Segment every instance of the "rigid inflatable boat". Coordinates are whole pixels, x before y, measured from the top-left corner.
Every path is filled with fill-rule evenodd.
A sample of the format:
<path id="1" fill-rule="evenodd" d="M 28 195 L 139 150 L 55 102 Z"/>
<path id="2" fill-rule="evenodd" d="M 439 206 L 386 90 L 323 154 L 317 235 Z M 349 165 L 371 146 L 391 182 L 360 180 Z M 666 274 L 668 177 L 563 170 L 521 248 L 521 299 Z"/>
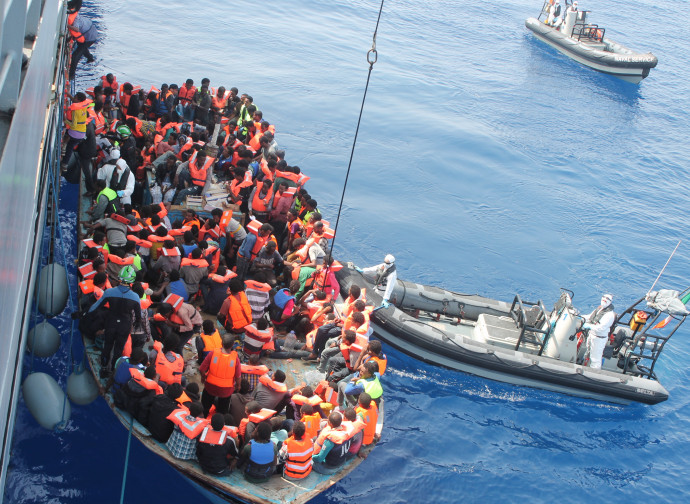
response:
<path id="1" fill-rule="evenodd" d="M 615 76 L 632 83 L 638 83 L 649 75 L 650 69 L 657 65 L 657 58 L 651 53 L 639 53 L 611 40 L 605 36 L 606 29 L 598 25 L 589 23 L 588 18 L 589 11 L 573 10 L 569 1 L 567 1 L 564 16 L 555 20 L 549 12 L 550 4 L 546 1 L 539 18 L 528 18 L 525 22 L 526 27 L 532 31 L 536 37 L 572 59 L 595 70 Z"/>
<path id="2" fill-rule="evenodd" d="M 511 303 L 474 295 L 462 294 L 435 287 L 398 280 L 388 307 L 376 309 L 371 318 L 375 335 L 385 342 L 410 355 L 426 362 L 500 381 L 550 390 L 593 399 L 624 403 L 635 401 L 650 404 L 662 402 L 668 398 L 668 393 L 656 377 L 655 366 L 666 343 L 684 321 L 689 313 L 675 291 L 653 292 L 635 302 L 616 317 L 612 330 L 611 344 L 606 347 L 602 369 L 593 369 L 582 364 L 585 358 L 585 336 L 580 330 L 583 320 L 572 305 L 573 293 L 564 289 L 550 312 L 541 301 L 529 302 L 516 295 Z M 381 292 L 350 264 L 335 274 L 344 293 L 354 284 L 366 289 L 367 303 L 381 305 Z"/>

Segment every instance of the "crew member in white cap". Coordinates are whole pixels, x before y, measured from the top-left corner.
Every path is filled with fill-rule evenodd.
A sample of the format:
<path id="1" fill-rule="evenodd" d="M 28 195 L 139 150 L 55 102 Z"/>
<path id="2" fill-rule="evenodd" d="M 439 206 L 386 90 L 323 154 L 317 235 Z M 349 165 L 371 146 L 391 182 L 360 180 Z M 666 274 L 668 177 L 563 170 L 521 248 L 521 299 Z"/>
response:
<path id="1" fill-rule="evenodd" d="M 397 275 L 394 256 L 389 254 L 384 257 L 384 262 L 375 266 L 364 268 L 355 267 L 356 270 L 364 275 L 373 276 L 373 280 L 377 290 L 384 290 L 381 306 L 386 308 L 390 305 L 389 301 L 397 281 Z"/>
<path id="2" fill-rule="evenodd" d="M 600 305 L 593 311 L 584 317 L 585 321 L 582 328 L 588 331 L 587 346 L 587 350 L 589 354 L 589 367 L 596 369 L 600 369 L 602 365 L 602 358 L 603 352 L 608 340 L 609 333 L 615 319 L 614 307 L 612 303 L 612 294 L 604 294 L 601 299 Z"/>
<path id="3" fill-rule="evenodd" d="M 106 181 L 106 186 L 116 191 L 121 203 L 124 204 L 130 204 L 135 185 L 135 178 L 124 159 L 122 160 L 119 149 L 112 149 L 109 156 L 110 160 L 98 170 L 97 177 Z M 112 179 L 115 175 L 115 180 Z"/>

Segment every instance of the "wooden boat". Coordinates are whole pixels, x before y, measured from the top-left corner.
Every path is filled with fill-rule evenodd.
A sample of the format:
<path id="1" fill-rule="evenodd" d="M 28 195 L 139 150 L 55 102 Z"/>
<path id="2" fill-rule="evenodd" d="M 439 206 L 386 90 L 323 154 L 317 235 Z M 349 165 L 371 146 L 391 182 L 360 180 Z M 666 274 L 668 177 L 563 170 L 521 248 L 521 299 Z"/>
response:
<path id="1" fill-rule="evenodd" d="M 580 330 L 582 321 L 572 304 L 573 293 L 563 290 L 552 310 L 548 311 L 542 302 L 526 302 L 516 295 L 511 303 L 476 295 L 462 294 L 435 287 L 398 280 L 392 295 L 390 307 L 376 310 L 372 315 L 372 327 L 377 337 L 411 356 L 430 363 L 500 381 L 550 390 L 588 398 L 621 403 L 638 402 L 655 404 L 668 399 L 668 393 L 658 380 L 654 367 L 666 344 L 690 313 L 675 293 L 670 295 L 670 308 L 660 302 L 662 294 L 652 293 L 638 300 L 617 316 L 612 331 L 614 343 L 606 348 L 603 369 L 595 369 L 582 365 L 585 348 Z M 381 295 L 370 281 L 349 265 L 336 273 L 342 291 L 346 292 L 354 284 L 367 289 L 367 300 L 380 305 Z"/>

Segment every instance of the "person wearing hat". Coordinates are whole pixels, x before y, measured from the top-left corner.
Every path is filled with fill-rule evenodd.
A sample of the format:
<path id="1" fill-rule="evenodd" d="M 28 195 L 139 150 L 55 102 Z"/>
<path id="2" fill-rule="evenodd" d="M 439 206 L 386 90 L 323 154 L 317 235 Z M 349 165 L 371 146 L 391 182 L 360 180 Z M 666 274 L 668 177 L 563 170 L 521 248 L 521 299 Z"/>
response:
<path id="1" fill-rule="evenodd" d="M 612 303 L 612 294 L 604 294 L 601 299 L 599 306 L 589 314 L 584 317 L 585 322 L 581 329 L 588 331 L 587 344 L 587 351 L 589 355 L 589 367 L 596 369 L 600 369 L 602 365 L 602 357 L 604 349 L 608 341 L 609 333 L 615 319 L 614 307 Z"/>
<path id="2" fill-rule="evenodd" d="M 101 167 L 98 171 L 98 178 L 105 180 L 107 187 L 115 190 L 120 200 L 121 204 L 131 204 L 131 196 L 134 190 L 135 184 L 135 178 L 132 173 L 125 160 L 121 158 L 119 149 L 112 149 L 110 153 L 110 158 L 109 162 Z"/>
<path id="3" fill-rule="evenodd" d="M 384 262 L 375 266 L 364 268 L 355 267 L 356 271 L 371 279 L 373 276 L 373 281 L 375 286 L 378 291 L 383 290 L 384 292 L 382 298 L 381 306 L 386 308 L 390 305 L 389 301 L 397 281 L 397 275 L 394 256 L 391 254 L 387 254 L 384 259 Z"/>
<path id="4" fill-rule="evenodd" d="M 560 0 L 555 0 L 553 4 L 549 7 L 549 13 L 546 24 L 547 24 L 555 28 L 558 28 L 562 22 Z"/>
<path id="5" fill-rule="evenodd" d="M 101 369 L 100 374 L 101 378 L 106 378 L 111 374 L 114 362 L 121 356 L 132 326 L 134 314 L 136 325 L 141 325 L 141 306 L 139 296 L 131 290 L 131 286 L 136 280 L 136 273 L 132 265 L 126 265 L 119 272 L 120 285 L 106 290 L 101 297 L 91 307 L 89 312 L 96 310 L 99 306 L 107 304 L 107 311 L 105 320 L 104 345 L 101 357 Z"/>

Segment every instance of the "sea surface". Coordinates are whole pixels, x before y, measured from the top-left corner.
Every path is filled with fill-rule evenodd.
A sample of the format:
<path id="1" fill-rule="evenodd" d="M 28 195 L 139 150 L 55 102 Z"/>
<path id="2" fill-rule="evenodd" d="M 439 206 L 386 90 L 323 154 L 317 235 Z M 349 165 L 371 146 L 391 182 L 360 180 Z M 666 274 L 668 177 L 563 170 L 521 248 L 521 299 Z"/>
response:
<path id="1" fill-rule="evenodd" d="M 647 0 L 580 1 L 611 39 L 658 56 L 659 66 L 638 86 L 584 68 L 533 38 L 523 20 L 538 13 L 541 1 L 386 0 L 376 41 L 379 61 L 374 65 L 336 242 L 337 256 L 365 267 L 393 252 L 401 278 L 506 300 L 516 295 L 552 306 L 562 286 L 575 290 L 575 304 L 583 311 L 591 311 L 604 291 L 614 293 L 614 304 L 622 309 L 648 291 L 678 241 L 683 240 L 657 287 L 685 289 L 690 282 L 690 240 L 688 234 L 690 67 L 686 62 L 690 33 L 676 6 Z M 390 370 L 385 376 L 386 420 L 382 443 L 357 470 L 313 502 L 438 503 L 473 502 L 685 502 L 690 490 L 690 325 L 675 335 L 656 368 L 671 398 L 662 404 L 620 406 L 500 383 L 427 365 L 387 347 Z M 97 23 L 101 37 L 95 48 L 96 64 L 81 66 L 77 88 L 91 86 L 106 71 L 146 87 L 208 76 L 213 86 L 235 86 L 252 95 L 267 120 L 277 126 L 277 139 L 290 161 L 313 178 L 307 186 L 327 219 L 335 221 L 368 70 L 367 57 L 380 4 L 376 0 L 228 1 L 86 0 L 84 9 Z M 127 433 L 101 399 L 85 407 L 74 406 L 72 420 L 63 433 L 42 430 L 22 405 L 18 415 L 6 499 L 10 503 L 119 503 Z M 130 458 L 125 503 L 199 503 L 197 491 L 161 460 L 134 441 Z M 66 342 L 55 357 L 33 365 L 64 380 L 68 350 Z M 63 210 L 66 231 L 73 230 L 74 212 Z M 65 187 L 63 198 L 76 198 L 76 188 Z"/>

